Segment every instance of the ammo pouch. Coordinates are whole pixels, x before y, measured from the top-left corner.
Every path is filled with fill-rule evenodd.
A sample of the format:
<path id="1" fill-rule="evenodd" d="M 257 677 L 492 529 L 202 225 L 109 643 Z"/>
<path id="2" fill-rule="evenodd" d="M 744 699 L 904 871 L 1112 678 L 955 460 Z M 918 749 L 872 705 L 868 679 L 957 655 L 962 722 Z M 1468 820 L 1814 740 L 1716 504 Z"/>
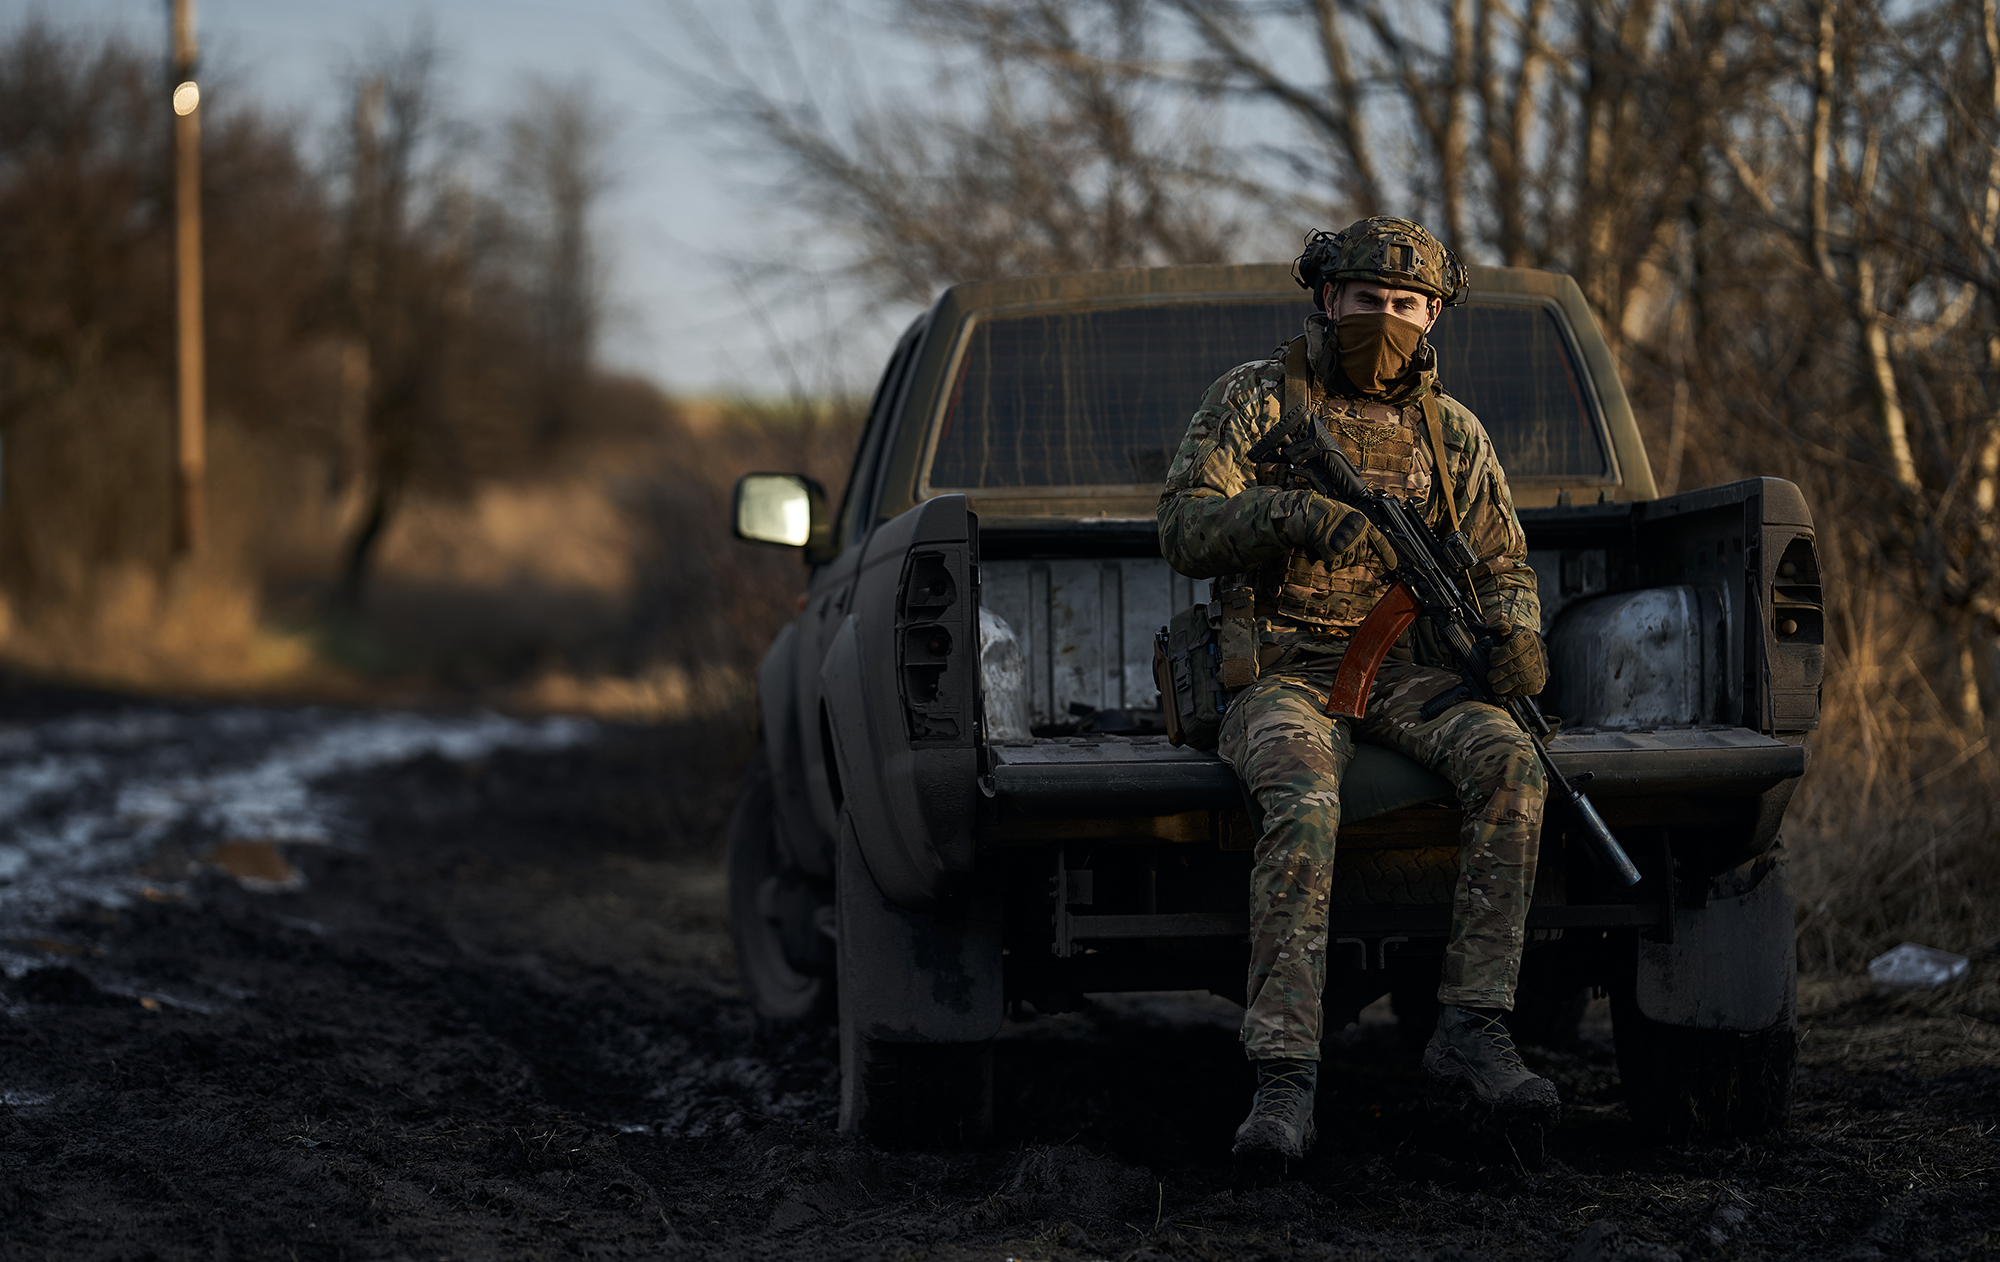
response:
<path id="1" fill-rule="evenodd" d="M 1219 649 L 1207 602 L 1188 607 L 1172 617 L 1156 636 L 1154 674 L 1161 693 L 1162 714 L 1170 743 L 1210 751 L 1217 747 L 1226 695 L 1221 685 Z"/>
<path id="2" fill-rule="evenodd" d="M 1239 580 L 1217 580 L 1211 602 L 1193 605 L 1175 615 L 1156 637 L 1154 672 L 1161 695 L 1162 711 L 1170 743 L 1211 751 L 1218 745 L 1220 724 L 1232 689 L 1243 687 L 1257 678 L 1256 636 L 1251 591 Z"/>

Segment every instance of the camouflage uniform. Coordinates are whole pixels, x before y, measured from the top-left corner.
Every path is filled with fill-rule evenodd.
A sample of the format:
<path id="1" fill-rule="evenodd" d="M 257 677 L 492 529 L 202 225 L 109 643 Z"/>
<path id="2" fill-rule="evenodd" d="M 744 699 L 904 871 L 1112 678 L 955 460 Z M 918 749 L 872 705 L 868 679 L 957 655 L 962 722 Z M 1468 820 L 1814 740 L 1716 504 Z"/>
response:
<path id="1" fill-rule="evenodd" d="M 1317 1059 L 1340 782 L 1358 738 L 1395 748 L 1453 783 L 1462 807 L 1461 868 L 1439 999 L 1446 1004 L 1511 1009 L 1537 855 L 1544 789 L 1542 772 L 1529 741 L 1499 709 L 1468 701 L 1425 723 L 1420 706 L 1459 683 L 1455 673 L 1418 662 L 1422 647 L 1401 646 L 1383 663 L 1362 722 L 1351 724 L 1325 715 L 1327 694 L 1349 635 L 1387 589 L 1380 563 L 1370 552 L 1353 564 L 1335 568 L 1291 548 L 1279 523 L 1303 504 L 1304 491 L 1284 483 L 1281 469 L 1255 467 L 1246 454 L 1286 406 L 1284 348 L 1278 355 L 1225 373 L 1204 395 L 1170 470 L 1158 511 L 1163 552 L 1178 571 L 1196 578 L 1249 575 L 1256 597 L 1260 676 L 1233 698 L 1222 725 L 1220 750 L 1252 792 L 1263 816 L 1251 887 L 1252 952 L 1243 1038 L 1252 1059 Z M 1433 526 L 1445 513 L 1441 497 L 1429 494 L 1436 475 L 1419 402 L 1432 393 L 1440 406 L 1449 484 L 1465 530 L 1482 562 L 1473 587 L 1487 620 L 1540 629 L 1539 603 L 1520 525 L 1490 440 L 1473 414 L 1436 388 L 1433 354 L 1426 343 L 1398 394 L 1367 403 L 1312 385 L 1309 403 L 1373 487 L 1427 500 Z M 1324 316 L 1309 317 L 1306 336 L 1315 361 L 1329 330 Z"/>

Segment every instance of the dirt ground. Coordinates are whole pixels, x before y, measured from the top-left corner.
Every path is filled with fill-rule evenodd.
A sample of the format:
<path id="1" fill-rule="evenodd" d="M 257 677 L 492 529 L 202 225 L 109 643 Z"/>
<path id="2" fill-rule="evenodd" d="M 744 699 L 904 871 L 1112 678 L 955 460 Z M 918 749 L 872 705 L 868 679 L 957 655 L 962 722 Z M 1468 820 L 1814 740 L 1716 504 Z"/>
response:
<path id="1" fill-rule="evenodd" d="M 1261 1189 L 1234 1186 L 1225 1151 L 1248 1095 L 1226 1005 L 1184 997 L 1120 998 L 1081 1014 L 1010 1025 L 998 1055 L 1000 1140 L 982 1154 L 892 1155 L 835 1135 L 836 1055 L 830 1032 L 765 1042 L 733 987 L 717 849 L 743 742 L 702 730 L 597 727 L 577 741 L 476 751 L 441 737 L 407 758 L 318 764 L 312 799 L 337 819 L 318 840 L 245 837 L 217 814 L 187 813 L 126 858 L 129 895 L 51 896 L 11 921 L 0 1035 L 0 1259 L 675 1258 L 1396 1259 L 1955 1258 L 2000 1256 L 2000 959 L 1980 958 L 1971 981 L 1918 999 L 1879 999 L 1846 980 L 1807 984 L 1798 1095 L 1790 1129 L 1761 1143 L 1679 1149 L 1641 1145 L 1627 1126 L 1601 1003 L 1574 1049 L 1529 1053 L 1569 1104 L 1539 1169 L 1467 1147 L 1420 1107 L 1414 1066 L 1390 1025 L 1371 1020 L 1328 1044 L 1317 1151 L 1298 1179 Z M 0 704 L 0 757 L 45 788 L 12 826 L 21 836 L 62 837 L 63 820 L 112 794 L 118 758 L 98 751 L 89 782 L 50 790 L 57 758 L 34 734 L 106 699 L 16 696 Z M 228 740 L 291 741 L 340 717 L 311 712 L 206 727 L 180 710 L 193 760 L 229 764 Z"/>

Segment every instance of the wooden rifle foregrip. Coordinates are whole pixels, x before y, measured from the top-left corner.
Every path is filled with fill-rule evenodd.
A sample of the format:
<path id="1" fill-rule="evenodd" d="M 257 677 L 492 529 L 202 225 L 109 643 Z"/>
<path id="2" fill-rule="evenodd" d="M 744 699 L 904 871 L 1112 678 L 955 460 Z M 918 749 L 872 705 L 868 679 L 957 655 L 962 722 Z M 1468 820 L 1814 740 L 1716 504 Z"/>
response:
<path id="1" fill-rule="evenodd" d="M 1395 643 L 1410 626 L 1420 612 L 1418 604 L 1406 585 L 1400 582 L 1393 585 L 1356 629 L 1338 668 L 1325 711 L 1330 716 L 1357 720 L 1364 717 L 1368 696 L 1381 663 Z"/>

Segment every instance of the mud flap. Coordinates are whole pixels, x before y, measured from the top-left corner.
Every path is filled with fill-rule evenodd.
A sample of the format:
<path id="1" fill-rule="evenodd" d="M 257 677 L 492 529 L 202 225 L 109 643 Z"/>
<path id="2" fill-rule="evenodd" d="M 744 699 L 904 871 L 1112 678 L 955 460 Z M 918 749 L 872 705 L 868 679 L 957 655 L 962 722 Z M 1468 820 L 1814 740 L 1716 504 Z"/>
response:
<path id="1" fill-rule="evenodd" d="M 1746 1032 L 1761 1031 L 1793 1019 L 1796 1005 L 1795 903 L 1786 862 L 1779 856 L 1764 859 L 1718 877 L 1706 908 L 1677 908 L 1671 941 L 1641 941 L 1638 946 L 1633 992 L 1638 1011 L 1649 1020 L 1682 1027 Z"/>
<path id="2" fill-rule="evenodd" d="M 1794 900 L 1784 859 L 1777 854 L 1717 877 L 1705 910 L 1678 909 L 1671 942 L 1637 941 L 1632 975 L 1611 990 L 1614 1036 L 1628 1107 L 1641 1129 L 1677 1142 L 1756 1135 L 1783 1123 L 1788 1113 L 1796 1056 L 1796 960 L 1793 933 Z"/>
<path id="3" fill-rule="evenodd" d="M 981 1142 L 992 1127 L 991 1043 L 1003 1020 L 1001 930 L 998 902 L 970 902 L 935 913 L 909 911 L 890 901 L 874 879 L 850 818 L 844 819 L 836 861 L 839 1022 L 842 1080 L 839 1130 L 893 1146 L 950 1147 Z"/>

